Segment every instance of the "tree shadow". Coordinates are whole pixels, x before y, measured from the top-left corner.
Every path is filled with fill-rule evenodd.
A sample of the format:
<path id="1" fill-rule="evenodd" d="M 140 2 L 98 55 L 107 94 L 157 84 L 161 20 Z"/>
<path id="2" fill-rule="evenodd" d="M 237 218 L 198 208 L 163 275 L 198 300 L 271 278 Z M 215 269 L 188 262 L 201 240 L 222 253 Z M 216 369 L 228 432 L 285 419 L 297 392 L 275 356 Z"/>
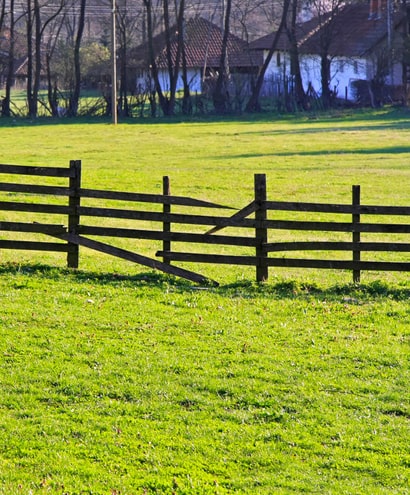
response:
<path id="1" fill-rule="evenodd" d="M 62 267 L 57 267 L 39 263 L 32 264 L 28 263 L 7 262 L 0 265 L 0 276 L 5 275 L 16 275 L 33 276 L 47 280 L 70 280 L 77 283 L 90 283 L 104 285 L 132 284 L 133 286 L 138 285 L 161 285 L 166 284 L 185 285 L 189 286 L 190 282 L 182 280 L 153 271 L 130 275 L 115 273 L 96 272 Z"/>
<path id="2" fill-rule="evenodd" d="M 321 287 L 314 283 L 309 283 L 296 280 L 280 280 L 273 283 L 268 282 L 263 284 L 248 280 L 221 285 L 217 287 L 210 285 L 197 285 L 189 281 L 153 271 L 130 275 L 69 269 L 42 264 L 16 263 L 5 263 L 0 265 L 0 277 L 4 275 L 19 276 L 17 275 L 32 276 L 46 280 L 90 284 L 115 287 L 120 286 L 162 288 L 166 289 L 172 287 L 175 292 L 190 293 L 194 291 L 204 291 L 217 294 L 222 297 L 251 299 L 264 297 L 274 299 L 294 299 L 311 298 L 340 300 L 348 304 L 355 304 L 364 299 L 368 300 L 386 298 L 390 300 L 402 301 L 410 299 L 410 286 L 405 286 L 389 284 L 381 280 L 377 280 L 366 284 L 338 284 L 328 287 Z"/>
<path id="3" fill-rule="evenodd" d="M 389 155 L 410 154 L 410 146 L 394 146 L 392 147 L 378 147 L 354 149 L 350 149 L 342 148 L 329 150 L 325 149 L 321 150 L 315 150 L 303 151 L 299 150 L 285 151 L 273 151 L 270 153 L 247 153 L 218 156 L 213 155 L 208 157 L 209 160 L 234 159 L 244 159 L 264 157 L 279 157 L 302 156 L 322 156 L 345 155 Z"/>
<path id="4" fill-rule="evenodd" d="M 238 296 L 251 297 L 273 297 L 279 299 L 292 299 L 309 298 L 313 297 L 321 299 L 330 299 L 341 300 L 345 303 L 355 304 L 364 299 L 376 299 L 385 298 L 398 301 L 409 300 L 410 296 L 410 286 L 402 286 L 389 284 L 381 280 L 377 280 L 363 284 L 348 283 L 346 284 L 337 284 L 327 287 L 321 287 L 314 283 L 303 282 L 296 280 L 285 280 L 270 284 L 258 284 L 245 281 L 224 286 L 223 290 Z"/>
<path id="5" fill-rule="evenodd" d="M 177 115 L 169 117 L 160 116 L 156 118 L 148 117 L 140 118 L 130 117 L 120 118 L 119 123 L 129 125 L 152 124 L 156 126 L 183 123 L 196 123 L 200 124 L 234 122 L 239 125 L 244 124 L 273 123 L 277 122 L 293 124 L 292 133 L 308 133 L 329 132 L 329 124 L 345 123 L 358 120 L 371 123 L 380 121 L 380 125 L 372 125 L 371 129 L 401 128 L 409 126 L 410 112 L 406 107 L 387 107 L 382 110 L 363 109 L 365 110 L 335 109 L 328 112 L 307 112 L 295 114 L 282 114 L 268 110 L 257 113 L 246 113 L 230 115 L 217 115 L 213 113 L 205 114 L 196 114 L 191 116 Z M 57 118 L 50 116 L 40 116 L 34 119 L 24 116 L 17 115 L 12 117 L 0 117 L 0 127 L 24 127 L 65 125 L 69 126 L 87 124 L 91 125 L 102 124 L 110 124 L 113 119 L 109 116 L 85 116 Z M 352 132 L 360 130 L 369 130 L 365 123 L 359 126 L 343 127 L 343 132 Z M 289 133 L 288 129 L 276 131 L 266 131 L 266 134 L 277 134 Z M 260 131 L 247 131 L 243 134 L 260 134 Z M 322 123 L 327 125 L 321 128 L 316 125 Z M 302 130 L 297 128 L 303 126 Z"/>

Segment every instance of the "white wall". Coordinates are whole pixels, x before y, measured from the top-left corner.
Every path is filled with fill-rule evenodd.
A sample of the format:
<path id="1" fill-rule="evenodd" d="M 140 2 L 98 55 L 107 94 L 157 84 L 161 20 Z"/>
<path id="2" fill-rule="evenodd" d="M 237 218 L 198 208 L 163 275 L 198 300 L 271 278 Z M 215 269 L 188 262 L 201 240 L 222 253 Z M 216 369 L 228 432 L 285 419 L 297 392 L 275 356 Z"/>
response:
<path id="1" fill-rule="evenodd" d="M 330 90 L 336 89 L 337 95 L 340 98 L 354 99 L 354 95 L 352 91 L 351 82 L 360 79 L 369 79 L 369 62 L 365 59 L 349 59 L 345 57 L 335 57 L 331 63 L 331 75 Z M 302 79 L 305 91 L 307 91 L 310 83 L 314 91 L 319 95 L 321 94 L 321 63 L 319 55 L 300 55 L 300 64 Z M 290 76 L 290 59 L 287 53 L 283 52 L 275 52 L 267 71 L 265 77 L 268 81 L 273 76 Z"/>
<path id="2" fill-rule="evenodd" d="M 202 88 L 201 71 L 198 69 L 188 69 L 187 72 L 188 81 L 190 88 L 190 92 L 201 92 Z M 159 72 L 159 78 L 161 87 L 164 92 L 169 91 L 170 86 L 168 73 L 166 70 L 160 69 Z M 137 89 L 139 86 L 142 90 L 146 90 L 147 86 L 151 85 L 153 87 L 152 79 L 150 82 L 149 76 L 146 74 L 140 74 L 136 81 Z M 183 83 L 181 75 L 181 71 L 178 78 L 176 90 L 178 91 L 183 89 Z"/>

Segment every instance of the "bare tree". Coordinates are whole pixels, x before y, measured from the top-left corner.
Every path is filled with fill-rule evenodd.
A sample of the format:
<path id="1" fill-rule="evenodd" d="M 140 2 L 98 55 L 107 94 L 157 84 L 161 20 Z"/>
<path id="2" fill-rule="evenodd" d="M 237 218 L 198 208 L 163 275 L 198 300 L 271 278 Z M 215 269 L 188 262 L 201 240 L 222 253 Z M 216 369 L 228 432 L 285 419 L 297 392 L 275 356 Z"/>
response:
<path id="1" fill-rule="evenodd" d="M 56 52 L 56 49 L 59 38 L 64 25 L 65 14 L 62 10 L 64 6 L 64 3 L 62 3 L 58 12 L 62 14 L 61 17 L 55 16 L 55 22 L 50 23 L 50 27 L 47 39 L 45 45 L 45 65 L 47 81 L 47 91 L 48 103 L 50 108 L 50 112 L 53 117 L 59 116 L 59 99 L 58 76 L 54 72 L 52 68 L 54 56 Z M 61 1 L 65 3 L 65 0 Z"/>
<path id="2" fill-rule="evenodd" d="M 6 0 L 2 0 L 0 4 L 0 32 L 2 31 L 4 23 L 6 12 Z"/>
<path id="3" fill-rule="evenodd" d="M 228 65 L 227 56 L 228 42 L 230 31 L 230 23 L 232 4 L 232 0 L 227 0 L 224 22 L 224 29 L 219 66 L 219 71 L 213 95 L 213 102 L 215 110 L 219 113 L 225 113 L 229 107 L 229 96 L 227 88 L 228 82 Z"/>
<path id="4" fill-rule="evenodd" d="M 116 18 L 118 27 L 117 34 L 118 47 L 116 57 L 118 61 L 119 69 L 119 99 L 118 106 L 119 110 L 123 115 L 128 116 L 130 112 L 129 103 L 129 92 L 133 92 L 135 84 L 130 81 L 129 74 L 129 47 L 139 39 L 139 35 L 142 30 L 142 7 L 141 2 L 129 0 L 119 0 L 117 4 Z"/>
<path id="5" fill-rule="evenodd" d="M 45 42 L 45 34 L 48 28 L 61 12 L 65 5 L 65 0 L 60 0 L 56 1 L 26 0 L 25 6 L 21 3 L 20 8 L 24 9 L 23 14 L 25 21 L 26 28 L 27 58 L 27 83 L 26 87 L 29 117 L 35 118 L 38 114 L 39 94 L 41 79 L 44 72 L 44 54 L 43 46 Z"/>
<path id="6" fill-rule="evenodd" d="M 1 114 L 7 117 L 11 116 L 11 90 L 14 79 L 14 69 L 15 47 L 15 27 L 14 4 L 14 0 L 9 0 L 9 13 L 8 18 L 9 20 L 8 25 L 9 33 L 8 37 L 9 39 L 7 58 L 5 88 L 5 95 L 1 103 Z M 5 19 L 5 12 L 6 0 L 3 0 L 0 21 L 0 30 L 1 32 Z"/>
<path id="7" fill-rule="evenodd" d="M 147 33 L 151 73 L 155 86 L 155 90 L 158 95 L 160 105 L 164 115 L 169 116 L 173 115 L 175 110 L 176 90 L 183 48 L 183 37 L 179 33 L 183 31 L 185 1 L 181 0 L 175 6 L 173 13 L 176 18 L 176 29 L 178 32 L 175 38 L 173 28 L 175 24 L 171 23 L 171 7 L 168 0 L 163 0 L 162 7 L 164 30 L 166 47 L 165 48 L 165 65 L 166 63 L 169 86 L 167 93 L 164 92 L 160 83 L 157 53 L 154 46 L 154 19 L 153 4 L 152 0 L 143 0 L 146 11 L 147 27 Z"/>
<path id="8" fill-rule="evenodd" d="M 403 67 L 402 76 L 403 80 L 402 83 L 404 91 L 403 102 L 407 107 L 408 103 L 409 92 L 410 74 L 410 33 L 409 29 L 410 25 L 410 5 L 408 0 L 402 0 L 402 4 L 403 18 L 406 20 L 403 24 L 403 40 L 402 63 Z"/>
<path id="9" fill-rule="evenodd" d="M 289 21 L 286 24 L 286 31 L 290 45 L 290 53 L 291 73 L 294 78 L 295 86 L 296 103 L 303 108 L 305 108 L 306 102 L 306 97 L 303 85 L 300 66 L 298 43 L 298 39 L 296 30 L 297 26 L 297 17 L 300 5 L 300 0 L 291 0 Z"/>
<path id="10" fill-rule="evenodd" d="M 260 111 L 261 107 L 260 102 L 260 94 L 263 84 L 266 71 L 272 59 L 274 53 L 276 49 L 278 42 L 280 36 L 285 27 L 289 9 L 291 0 L 284 0 L 282 9 L 281 18 L 278 29 L 275 34 L 270 49 L 262 66 L 259 71 L 258 76 L 251 95 L 248 102 L 246 106 L 246 112 L 253 112 Z"/>
<path id="11" fill-rule="evenodd" d="M 80 51 L 82 39 L 84 31 L 85 19 L 87 0 L 80 0 L 80 6 L 78 22 L 75 38 L 73 54 L 74 72 L 74 83 L 73 90 L 70 96 L 68 112 L 69 116 L 77 116 L 80 95 L 81 85 L 81 74 Z"/>
<path id="12" fill-rule="evenodd" d="M 331 75 L 331 58 L 330 53 L 332 44 L 336 40 L 338 35 L 335 21 L 340 11 L 346 4 L 347 0 L 309 0 L 309 4 L 317 17 L 318 21 L 319 45 L 321 72 L 321 98 L 323 107 L 328 108 L 331 104 L 331 98 L 332 92 L 330 87 Z"/>
<path id="13" fill-rule="evenodd" d="M 259 36 L 272 28 L 272 22 L 269 16 L 266 15 L 267 11 L 271 8 L 275 1 L 259 0 L 233 0 L 231 16 L 231 26 L 230 31 L 248 42 Z"/>

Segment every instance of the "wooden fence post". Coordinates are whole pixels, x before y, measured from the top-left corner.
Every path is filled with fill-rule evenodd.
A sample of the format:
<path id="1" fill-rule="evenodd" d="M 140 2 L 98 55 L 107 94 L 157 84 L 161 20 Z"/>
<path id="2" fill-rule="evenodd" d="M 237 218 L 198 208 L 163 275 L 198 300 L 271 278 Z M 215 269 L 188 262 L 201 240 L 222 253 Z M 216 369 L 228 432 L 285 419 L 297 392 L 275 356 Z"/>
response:
<path id="1" fill-rule="evenodd" d="M 358 262 L 361 260 L 360 243 L 361 237 L 360 232 L 357 227 L 359 226 L 360 222 L 360 212 L 353 212 L 352 217 L 353 235 L 352 233 L 353 249 L 353 260 Z M 352 185 L 352 202 L 353 208 L 359 209 L 360 205 L 360 185 Z M 360 283 L 360 278 L 361 274 L 359 269 L 353 269 L 353 283 Z"/>
<path id="2" fill-rule="evenodd" d="M 69 203 L 70 211 L 68 219 L 68 232 L 71 234 L 78 234 L 78 230 L 80 222 L 80 217 L 78 209 L 80 205 L 81 197 L 80 193 L 81 183 L 81 160 L 70 160 L 70 169 L 69 190 L 70 188 Z M 67 265 L 70 268 L 78 268 L 79 264 L 79 246 L 80 245 L 68 242 Z"/>
<path id="3" fill-rule="evenodd" d="M 163 251 L 168 252 L 171 250 L 171 242 L 169 239 L 165 239 L 165 236 L 171 232 L 171 223 L 164 220 L 163 225 L 163 232 L 164 236 L 163 243 Z M 170 189 L 170 181 L 168 176 L 163 176 L 163 195 L 168 196 L 171 194 Z M 164 215 L 171 213 L 171 205 L 164 202 L 163 207 L 163 211 Z M 165 256 L 163 258 L 163 262 L 167 264 L 171 264 L 169 257 Z"/>
<path id="4" fill-rule="evenodd" d="M 268 278 L 267 250 L 266 246 L 268 238 L 268 232 L 266 226 L 263 225 L 267 218 L 266 203 L 267 196 L 266 189 L 266 174 L 255 174 L 254 179 L 254 189 L 256 210 L 255 213 L 256 226 L 255 230 L 256 250 L 256 278 L 257 282 L 265 282 Z"/>

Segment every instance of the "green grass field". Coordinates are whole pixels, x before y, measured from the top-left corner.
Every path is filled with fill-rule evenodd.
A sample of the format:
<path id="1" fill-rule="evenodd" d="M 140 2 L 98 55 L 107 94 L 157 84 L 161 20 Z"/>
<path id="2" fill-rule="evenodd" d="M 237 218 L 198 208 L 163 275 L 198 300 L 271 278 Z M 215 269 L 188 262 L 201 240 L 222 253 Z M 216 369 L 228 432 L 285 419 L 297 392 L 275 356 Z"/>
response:
<path id="1" fill-rule="evenodd" d="M 361 286 L 350 285 L 351 273 L 327 271 L 271 270 L 268 284 L 254 285 L 254 270 L 242 267 L 202 266 L 197 270 L 222 282 L 219 288 L 201 287 L 81 248 L 80 271 L 66 270 L 64 255 L 54 253 L 0 252 L 0 494 L 96 494 L 100 495 L 170 494 L 407 494 L 410 483 L 410 434 L 409 367 L 410 285 L 407 274 L 363 273 Z M 223 121 L 124 122 L 115 127 L 104 121 L 0 121 L 1 164 L 66 166 L 71 159 L 83 160 L 83 187 L 144 192 L 161 192 L 163 175 L 170 175 L 172 192 L 242 207 L 253 198 L 253 173 L 267 173 L 269 199 L 350 203 L 351 184 L 362 185 L 362 202 L 409 206 L 410 115 L 405 109 L 278 119 L 268 115 Z M 2 211 L 0 221 L 15 215 Z M 136 246 L 145 253 L 147 245 Z"/>

